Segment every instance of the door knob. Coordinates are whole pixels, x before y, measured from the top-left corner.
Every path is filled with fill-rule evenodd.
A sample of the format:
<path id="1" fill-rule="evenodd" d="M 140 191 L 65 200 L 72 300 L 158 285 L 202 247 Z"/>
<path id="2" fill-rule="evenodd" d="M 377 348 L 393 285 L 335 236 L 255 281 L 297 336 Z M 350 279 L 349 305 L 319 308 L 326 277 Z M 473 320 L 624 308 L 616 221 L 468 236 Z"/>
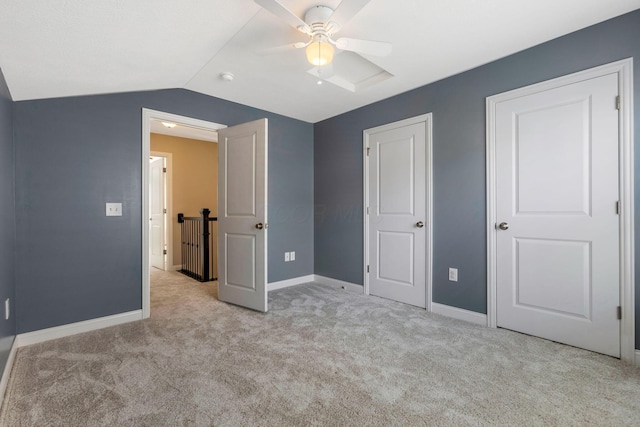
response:
<path id="1" fill-rule="evenodd" d="M 498 226 L 499 229 L 502 230 L 506 230 L 510 227 L 509 226 L 507 222 L 501 222 Z"/>
<path id="2" fill-rule="evenodd" d="M 423 228 L 424 226 L 424 222 L 422 221 L 418 221 L 416 224 L 417 227 L 419 228 Z"/>
<path id="3" fill-rule="evenodd" d="M 259 223 L 255 225 L 256 230 L 257 229 L 262 230 L 264 227 L 263 223 Z"/>

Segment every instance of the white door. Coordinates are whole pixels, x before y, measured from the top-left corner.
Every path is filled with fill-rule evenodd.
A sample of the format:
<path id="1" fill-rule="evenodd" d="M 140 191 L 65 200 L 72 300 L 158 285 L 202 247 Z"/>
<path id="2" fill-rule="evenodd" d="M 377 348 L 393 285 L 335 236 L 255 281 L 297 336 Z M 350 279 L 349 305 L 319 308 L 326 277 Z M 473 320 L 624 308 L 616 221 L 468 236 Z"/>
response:
<path id="1" fill-rule="evenodd" d="M 219 299 L 228 302 L 263 312 L 267 312 L 267 250 L 267 118 L 256 121 L 219 130 L 219 189 L 218 193 L 219 203 L 218 274 Z"/>
<path id="2" fill-rule="evenodd" d="M 426 121 L 409 124 L 401 122 L 373 129 L 365 132 L 365 143 L 368 148 L 369 193 L 368 197 L 369 249 L 369 293 L 378 296 L 421 307 L 426 307 L 426 238 L 427 226 L 425 167 L 426 149 Z"/>
<path id="3" fill-rule="evenodd" d="M 165 271 L 165 226 L 165 171 L 164 157 L 159 157 L 153 159 L 150 163 L 150 253 L 150 262 L 151 266 Z"/>
<path id="4" fill-rule="evenodd" d="M 613 356 L 620 357 L 620 326 L 616 311 L 620 303 L 618 187 L 618 111 L 615 104 L 618 91 L 618 74 L 610 74 L 502 101 L 495 106 L 496 162 L 497 326 L 503 327 Z"/>

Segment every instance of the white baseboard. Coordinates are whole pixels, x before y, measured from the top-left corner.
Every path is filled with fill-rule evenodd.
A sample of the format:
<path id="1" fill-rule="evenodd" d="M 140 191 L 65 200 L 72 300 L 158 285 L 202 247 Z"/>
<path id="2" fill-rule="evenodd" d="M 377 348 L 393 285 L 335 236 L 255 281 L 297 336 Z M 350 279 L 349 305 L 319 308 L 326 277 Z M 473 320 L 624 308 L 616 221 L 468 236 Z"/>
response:
<path id="1" fill-rule="evenodd" d="M 640 350 L 635 349 L 635 366 L 639 366 L 640 368 Z"/>
<path id="2" fill-rule="evenodd" d="M 181 264 L 179 265 L 174 265 L 170 267 L 170 270 L 173 271 L 180 271 L 182 269 L 182 265 Z"/>
<path id="3" fill-rule="evenodd" d="M 10 376 L 13 366 L 16 354 L 18 347 L 16 342 L 16 338 L 14 338 L 9 355 L 0 380 L 0 409 L 4 400 L 4 399 Z"/>
<path id="4" fill-rule="evenodd" d="M 285 280 L 275 282 L 271 282 L 267 284 L 267 291 L 271 291 L 284 288 L 301 284 L 305 283 L 309 283 L 314 281 L 314 275 L 307 275 Z"/>
<path id="5" fill-rule="evenodd" d="M 463 309 L 433 302 L 432 303 L 432 312 L 438 314 L 457 319 L 485 326 L 487 325 L 487 315 Z"/>
<path id="6" fill-rule="evenodd" d="M 341 288 L 353 293 L 364 294 L 364 286 L 356 284 L 319 275 L 314 275 L 314 281 L 318 283 L 338 288 Z"/>
<path id="7" fill-rule="evenodd" d="M 30 332 L 17 335 L 14 343 L 18 348 L 33 344 L 77 334 L 91 331 L 143 319 L 142 310 L 136 310 L 128 312 L 74 323 Z"/>

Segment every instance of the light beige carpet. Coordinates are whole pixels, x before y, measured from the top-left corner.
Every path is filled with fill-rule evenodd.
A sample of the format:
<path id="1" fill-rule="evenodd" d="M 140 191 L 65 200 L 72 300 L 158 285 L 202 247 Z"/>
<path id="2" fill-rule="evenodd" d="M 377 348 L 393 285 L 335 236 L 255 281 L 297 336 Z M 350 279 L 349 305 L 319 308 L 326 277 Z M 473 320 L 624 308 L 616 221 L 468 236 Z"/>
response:
<path id="1" fill-rule="evenodd" d="M 270 313 L 262 314 L 218 302 L 214 284 L 201 284 L 176 273 L 154 273 L 152 291 L 152 318 L 19 349 L 0 418 L 1 426 L 250 426 L 325 425 L 329 426 L 472 425 L 640 425 L 640 372 L 616 359 L 504 330 L 493 330 L 431 314 L 423 310 L 379 298 L 363 296 L 317 284 L 307 284 L 270 293 Z"/>

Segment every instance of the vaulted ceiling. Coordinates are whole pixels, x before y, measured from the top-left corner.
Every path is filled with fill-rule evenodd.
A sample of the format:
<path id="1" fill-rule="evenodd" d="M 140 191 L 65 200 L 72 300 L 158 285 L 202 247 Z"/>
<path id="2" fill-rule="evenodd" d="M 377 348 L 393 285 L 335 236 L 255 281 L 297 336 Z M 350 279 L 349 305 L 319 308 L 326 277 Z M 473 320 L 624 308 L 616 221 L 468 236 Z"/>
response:
<path id="1" fill-rule="evenodd" d="M 339 36 L 392 42 L 392 54 L 382 57 L 338 51 L 334 60 L 334 71 L 341 78 L 319 86 L 302 49 L 265 54 L 267 48 L 306 40 L 306 36 L 251 0 L 30 0 L 26 1 L 0 0 L 0 65 L 14 100 L 19 100 L 170 88 L 184 88 L 311 122 L 316 122 L 438 80 L 585 27 L 639 8 L 639 0 L 371 0 L 341 28 Z M 310 7 L 320 4 L 336 9 L 341 0 L 278 0 L 301 18 Z M 220 77 L 225 71 L 234 74 L 233 82 Z M 376 73 L 383 73 L 386 79 L 376 79 Z"/>

